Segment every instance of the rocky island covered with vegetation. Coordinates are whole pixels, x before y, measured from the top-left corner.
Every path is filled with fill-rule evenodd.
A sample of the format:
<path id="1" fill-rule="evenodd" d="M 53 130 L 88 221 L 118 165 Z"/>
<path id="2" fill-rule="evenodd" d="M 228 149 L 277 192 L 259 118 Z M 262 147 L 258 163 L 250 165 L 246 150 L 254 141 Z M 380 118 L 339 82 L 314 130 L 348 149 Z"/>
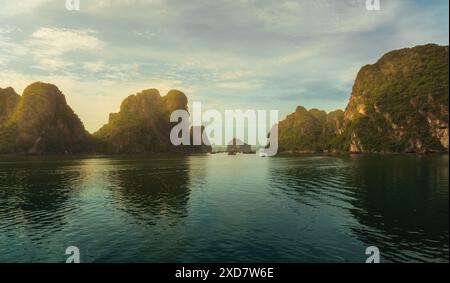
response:
<path id="1" fill-rule="evenodd" d="M 307 110 L 303 107 L 299 106 L 295 112 L 279 123 L 279 149 L 283 152 L 354 152 L 358 153 L 369 152 L 413 152 L 417 153 L 436 152 L 449 152 L 449 53 L 448 46 L 441 46 L 430 44 L 390 52 L 385 55 L 375 64 L 362 67 L 357 76 L 348 105 L 344 111 L 339 110 L 329 113 L 315 109 Z"/>
<path id="2" fill-rule="evenodd" d="M 0 89 L 0 154 L 71 154 L 91 152 L 94 148 L 96 142 L 92 136 L 85 130 L 84 126 L 78 117 L 71 108 L 67 105 L 65 97 L 56 86 L 38 82 L 30 85 L 25 89 L 22 96 L 19 96 L 12 88 Z"/>
<path id="3" fill-rule="evenodd" d="M 449 152 L 449 66 L 448 47 L 431 44 L 389 52 L 374 64 L 362 67 L 357 76 L 346 111 L 338 110 L 329 113 L 316 109 L 307 110 L 300 105 L 295 112 L 279 123 L 279 152 L 413 152 L 417 153 L 436 152 Z M 123 102 L 118 113 L 110 114 L 109 122 L 94 134 L 87 132 L 82 122 L 66 102 L 64 95 L 55 85 L 38 82 L 27 87 L 21 96 L 11 88 L 0 89 L 0 154 L 68 154 L 91 153 L 114 154 L 179 153 L 202 153 L 211 152 L 211 146 L 205 144 L 194 146 L 173 146 L 170 141 L 170 132 L 173 126 L 169 115 L 175 110 L 187 110 L 188 99 L 184 93 L 174 90 L 162 97 L 157 89 L 149 89 L 128 97 Z M 227 150 L 243 152 L 252 151 L 249 146 L 236 149 L 234 144 Z"/>
<path id="4" fill-rule="evenodd" d="M 211 146 L 205 145 L 174 147 L 170 141 L 170 132 L 173 125 L 170 121 L 170 114 L 175 110 L 186 110 L 188 101 L 184 93 L 173 89 L 165 96 L 161 96 L 156 89 L 145 90 L 135 95 L 131 95 L 123 101 L 119 113 L 110 114 L 109 122 L 94 134 L 88 133 L 79 118 L 67 104 L 64 96 L 55 85 L 38 82 L 32 84 L 25 89 L 22 96 L 18 95 L 12 88 L 0 89 L 0 154 L 35 154 L 39 155 L 52 154 L 84 154 L 89 153 L 112 154 L 180 153 L 203 153 L 211 151 Z"/>

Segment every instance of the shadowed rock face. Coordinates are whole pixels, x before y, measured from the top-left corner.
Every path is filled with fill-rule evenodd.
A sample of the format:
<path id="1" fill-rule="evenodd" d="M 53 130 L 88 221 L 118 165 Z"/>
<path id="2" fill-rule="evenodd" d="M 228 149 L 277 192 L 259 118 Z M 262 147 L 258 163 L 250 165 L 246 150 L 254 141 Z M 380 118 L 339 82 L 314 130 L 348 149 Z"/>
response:
<path id="1" fill-rule="evenodd" d="M 448 46 L 429 45 L 393 51 L 383 56 L 379 61 L 372 65 L 366 65 L 358 73 L 349 102 L 344 115 L 340 112 L 333 112 L 329 114 L 314 109 L 309 111 L 300 106 L 294 114 L 288 116 L 286 120 L 281 122 L 279 127 L 281 151 L 326 151 L 333 150 L 357 152 L 418 152 L 449 151 L 449 125 Z"/>
<path id="2" fill-rule="evenodd" d="M 48 154 L 64 154 L 85 152 L 92 141 L 79 118 L 67 104 L 64 96 L 56 86 L 39 82 L 32 84 L 25 89 L 22 97 L 11 93 L 3 96 L 4 100 L 0 101 L 1 109 L 3 108 L 4 117 L 0 127 L 0 152 L 5 153 Z"/>

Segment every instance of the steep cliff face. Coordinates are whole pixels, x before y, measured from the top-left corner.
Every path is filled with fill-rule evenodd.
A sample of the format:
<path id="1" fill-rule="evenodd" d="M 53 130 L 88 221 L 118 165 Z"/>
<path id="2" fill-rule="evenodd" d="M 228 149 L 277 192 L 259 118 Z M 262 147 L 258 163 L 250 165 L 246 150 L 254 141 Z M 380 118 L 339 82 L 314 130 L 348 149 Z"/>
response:
<path id="1" fill-rule="evenodd" d="M 0 135 L 2 142 L 0 146 L 0 153 L 46 154 L 50 153 L 55 154 L 81 153 L 86 151 L 92 141 L 79 118 L 67 104 L 64 96 L 56 86 L 39 82 L 32 84 L 25 89 L 22 97 L 10 94 L 9 102 L 0 101 L 1 108 L 6 109 L 2 112 L 7 113 L 1 126 Z"/>
<path id="2" fill-rule="evenodd" d="M 364 66 L 358 74 L 345 115 L 346 130 L 350 138 L 350 150 L 356 152 L 374 151 L 381 152 L 411 152 L 448 151 L 449 145 L 448 139 L 449 131 L 448 126 L 449 104 L 448 71 L 448 46 L 426 45 L 391 52 L 385 55 L 376 64 Z"/>
<path id="3" fill-rule="evenodd" d="M 298 151 L 327 151 L 332 150 L 356 152 L 440 152 L 449 150 L 449 79 L 448 46 L 440 46 L 431 44 L 391 52 L 383 56 L 379 61 L 372 65 L 366 65 L 358 73 L 352 92 L 349 103 L 344 113 L 340 111 L 328 114 L 317 110 L 306 111 L 303 107 L 298 107 L 297 111 L 279 124 L 280 146 L 281 151 L 293 150 Z"/>
<path id="4" fill-rule="evenodd" d="M 162 97 L 157 89 L 149 89 L 135 95 L 131 95 L 123 101 L 119 113 L 111 114 L 109 122 L 93 135 L 103 142 L 104 146 L 103 150 L 109 153 L 124 154 L 155 153 L 165 152 L 194 151 L 206 151 L 209 149 L 200 146 L 189 148 L 181 146 L 177 147 L 173 146 L 170 140 L 170 135 L 173 125 L 170 121 L 170 116 L 173 111 L 178 110 L 187 110 L 188 100 L 184 93 L 176 90 L 170 91 L 166 96 Z"/>

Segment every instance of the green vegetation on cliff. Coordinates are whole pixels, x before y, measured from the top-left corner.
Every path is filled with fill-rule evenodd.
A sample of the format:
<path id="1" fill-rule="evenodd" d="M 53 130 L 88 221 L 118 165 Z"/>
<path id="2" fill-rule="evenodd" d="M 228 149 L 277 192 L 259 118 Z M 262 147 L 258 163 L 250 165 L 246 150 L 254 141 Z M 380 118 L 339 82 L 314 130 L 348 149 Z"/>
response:
<path id="1" fill-rule="evenodd" d="M 449 80 L 448 46 L 439 46 L 430 44 L 391 52 L 382 57 L 376 64 L 363 67 L 357 77 L 349 104 L 345 112 L 347 132 L 350 136 L 350 150 L 358 152 L 375 151 L 399 152 L 404 151 L 419 152 L 448 150 Z"/>
<path id="2" fill-rule="evenodd" d="M 344 112 L 340 110 L 335 111 L 328 114 L 326 112 L 315 109 L 307 110 L 304 107 L 298 106 L 296 112 L 290 115 L 283 121 L 279 123 L 279 151 L 286 151 L 311 152 L 330 150 L 334 150 L 336 139 L 343 122 Z"/>
<path id="3" fill-rule="evenodd" d="M 449 145 L 448 138 L 449 134 L 448 123 L 449 88 L 448 83 L 449 79 L 448 46 L 441 46 L 431 44 L 390 52 L 382 57 L 376 64 L 364 66 L 359 72 L 355 82 L 350 100 L 343 119 L 333 119 L 340 122 L 333 127 L 326 118 L 326 113 L 315 110 L 308 111 L 301 107 L 284 121 L 280 123 L 280 150 L 285 151 L 289 150 L 302 151 L 327 151 L 331 150 L 361 152 L 411 152 L 448 151 Z"/>
<path id="4" fill-rule="evenodd" d="M 21 97 L 10 89 L 5 92 L 0 92 L 0 107 L 1 111 L 0 126 L 0 153 L 10 153 L 43 154 L 51 153 L 56 154 L 77 153 L 84 152 L 92 143 L 90 136 L 77 116 L 67 104 L 64 96 L 56 86 L 38 82 L 27 87 Z"/>

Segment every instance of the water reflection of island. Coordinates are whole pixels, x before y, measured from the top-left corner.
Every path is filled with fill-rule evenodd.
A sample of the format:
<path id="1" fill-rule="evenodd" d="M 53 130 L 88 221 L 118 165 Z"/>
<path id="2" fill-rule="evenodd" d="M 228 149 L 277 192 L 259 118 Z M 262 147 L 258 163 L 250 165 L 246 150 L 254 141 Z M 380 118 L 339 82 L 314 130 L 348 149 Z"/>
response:
<path id="1" fill-rule="evenodd" d="M 76 213 L 77 209 L 73 204 L 69 204 L 68 201 L 75 192 L 71 185 L 80 175 L 79 171 L 66 169 L 79 165 L 79 161 L 53 162 L 37 159 L 9 163 L 4 161 L 0 168 L 0 223 L 6 227 L 24 227 L 26 232 L 28 229 L 31 237 L 35 235 L 34 229 L 36 229 L 50 233 L 59 229 L 66 224 L 66 218 L 68 214 Z"/>
<path id="2" fill-rule="evenodd" d="M 353 156 L 349 157 L 324 157 L 289 161 L 291 166 L 273 168 L 271 178 L 272 184 L 287 195 L 302 204 L 322 210 L 333 210 L 346 211 L 358 222 L 348 226 L 353 235 L 368 246 L 377 246 L 382 252 L 383 260 L 398 262 L 431 262 L 448 258 L 449 225 L 448 220 L 448 156 L 444 156 L 440 159 L 426 156 Z M 342 221 L 350 221 L 349 217 L 342 216 Z"/>
<path id="3" fill-rule="evenodd" d="M 383 252 L 384 256 L 396 262 L 419 261 L 433 262 L 438 258 L 448 258 L 449 225 L 448 218 L 448 156 L 443 156 L 439 159 L 422 156 L 415 156 L 399 158 L 395 156 L 385 157 L 370 157 L 352 156 L 352 173 L 348 183 L 353 189 L 355 198 L 352 202 L 354 208 L 350 210 L 352 214 L 365 229 L 360 226 L 352 227 L 353 232 L 364 242 L 379 247 Z M 408 250 L 403 256 L 398 250 Z M 446 178 L 447 184 L 442 183 Z M 444 247 L 441 243 L 448 243 Z"/>
<path id="4" fill-rule="evenodd" d="M 179 157 L 175 163 L 174 160 L 166 159 L 147 161 L 130 161 L 130 164 L 121 164 L 118 169 L 110 172 L 109 177 L 111 183 L 113 187 L 111 188 L 115 201 L 119 207 L 136 218 L 150 224 L 154 224 L 160 218 L 166 218 L 171 221 L 175 219 L 187 216 L 187 204 L 189 200 L 190 191 L 189 184 L 189 166 L 188 157 Z"/>

